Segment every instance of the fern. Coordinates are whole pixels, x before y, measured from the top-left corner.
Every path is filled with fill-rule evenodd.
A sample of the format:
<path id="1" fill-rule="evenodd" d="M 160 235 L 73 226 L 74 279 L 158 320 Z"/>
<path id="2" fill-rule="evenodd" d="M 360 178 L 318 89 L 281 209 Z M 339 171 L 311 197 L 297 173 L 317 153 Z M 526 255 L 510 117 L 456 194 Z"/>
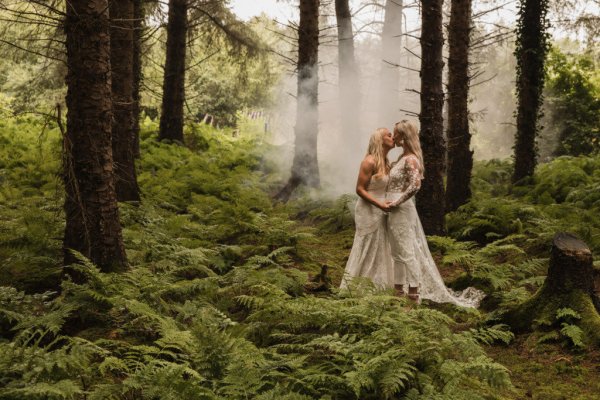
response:
<path id="1" fill-rule="evenodd" d="M 570 344 L 578 348 L 584 348 L 585 344 L 583 341 L 583 331 L 578 326 L 571 324 L 566 323 L 562 323 L 560 331 L 561 335 L 569 340 Z"/>
<path id="2" fill-rule="evenodd" d="M 471 329 L 465 332 L 464 334 L 472 338 L 478 342 L 488 345 L 499 341 L 505 344 L 509 344 L 514 338 L 514 334 L 510 331 L 508 325 L 500 324 L 489 327 L 476 329 Z"/>
<path id="3" fill-rule="evenodd" d="M 577 320 L 581 319 L 581 315 L 574 310 L 573 310 L 569 308 L 561 308 L 556 311 L 556 319 L 559 320 Z"/>
<path id="4" fill-rule="evenodd" d="M 416 307 L 365 280 L 356 279 L 349 288 L 315 296 L 305 293 L 309 273 L 327 263 L 334 284 L 339 279 L 347 249 L 340 250 L 352 236 L 351 195 L 334 200 L 319 196 L 302 196 L 287 205 L 272 204 L 268 194 L 277 178 L 264 172 L 271 167 L 262 158 L 268 148 L 257 135 L 245 133 L 234 139 L 208 127 L 195 127 L 196 143 L 203 152 L 154 142 L 156 123 L 148 119 L 143 123 L 139 180 L 145 197 L 140 206 L 120 205 L 125 241 L 132 269 L 122 274 L 105 274 L 82 256 L 73 268 L 87 278 L 83 284 L 64 279 L 59 296 L 60 267 L 61 201 L 47 202 L 51 196 L 56 198 L 59 142 L 56 129 L 43 146 L 47 163 L 38 161 L 30 132 L 17 136 L 15 126 L 6 128 L 0 120 L 0 139 L 9 144 L 0 148 L 0 265 L 7 284 L 19 283 L 15 288 L 0 287 L 0 398 L 179 399 L 217 398 L 294 399 L 486 399 L 497 395 L 499 388 L 511 388 L 507 370 L 484 354 L 484 347 L 494 343 L 508 344 L 514 336 L 503 326 L 479 326 L 486 312 L 467 313 L 438 306 L 441 313 L 424 304 Z M 430 247 L 447 272 L 464 271 L 454 285 L 474 285 L 486 289 L 496 312 L 521 302 L 542 284 L 547 266 L 548 241 L 557 229 L 577 228 L 596 249 L 600 235 L 592 189 L 597 179 L 585 162 L 579 168 L 590 176 L 569 191 L 561 204 L 530 203 L 526 193 L 510 193 L 508 163 L 488 162 L 475 172 L 473 201 L 448 216 L 449 237 L 428 237 Z M 566 309 L 537 324 L 548 338 L 574 348 L 582 347 L 577 315 Z M 44 293 L 46 284 L 56 291 L 33 295 L 22 290 L 36 287 Z"/>
<path id="5" fill-rule="evenodd" d="M 66 379 L 51 383 L 42 382 L 30 384 L 21 388 L 8 388 L 0 389 L 0 397 L 7 398 L 47 399 L 77 399 L 81 395 L 83 395 L 84 391 L 80 383 L 70 379 Z"/>

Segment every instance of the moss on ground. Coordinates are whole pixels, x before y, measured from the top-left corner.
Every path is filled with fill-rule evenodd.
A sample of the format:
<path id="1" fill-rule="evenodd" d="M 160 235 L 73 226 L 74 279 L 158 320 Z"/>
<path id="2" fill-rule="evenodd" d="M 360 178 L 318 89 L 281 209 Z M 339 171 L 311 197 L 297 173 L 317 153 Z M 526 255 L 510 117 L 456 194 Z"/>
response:
<path id="1" fill-rule="evenodd" d="M 599 398 L 600 388 L 600 351 L 587 351 L 580 353 L 569 352 L 557 344 L 538 344 L 536 335 L 520 335 L 508 346 L 491 346 L 486 349 L 489 356 L 509 369 L 514 390 L 505 394 L 508 398 L 519 399 L 548 400 L 595 400 Z"/>
<path id="2" fill-rule="evenodd" d="M 595 308 L 591 297 L 586 293 L 580 290 L 576 290 L 562 294 L 557 294 L 553 293 L 544 286 L 531 298 L 524 303 L 508 313 L 502 319 L 517 332 L 521 332 L 538 328 L 545 325 L 548 326 L 552 325 L 555 321 L 558 309 L 569 308 L 577 312 L 582 317 L 577 324 L 585 333 L 588 344 L 596 345 L 600 345 L 600 316 Z"/>

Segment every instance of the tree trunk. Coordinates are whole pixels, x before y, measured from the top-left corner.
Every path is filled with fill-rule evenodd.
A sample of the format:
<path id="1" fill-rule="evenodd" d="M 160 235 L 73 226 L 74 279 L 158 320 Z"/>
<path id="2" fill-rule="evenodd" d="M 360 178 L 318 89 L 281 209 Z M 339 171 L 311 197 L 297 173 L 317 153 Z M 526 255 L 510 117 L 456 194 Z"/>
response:
<path id="1" fill-rule="evenodd" d="M 425 167 L 425 178 L 422 183 L 421 188 L 417 196 L 417 206 L 425 233 L 429 235 L 440 235 L 444 233 L 445 196 L 444 191 L 444 172 L 446 148 L 443 133 L 443 109 L 444 97 L 442 83 L 442 74 L 444 63 L 442 57 L 443 40 L 442 23 L 442 0 L 422 0 L 422 26 L 420 42 L 421 46 L 421 86 L 420 101 L 421 109 L 419 117 L 420 123 L 420 139 L 422 144 Z"/>
<path id="2" fill-rule="evenodd" d="M 134 119 L 133 132 L 133 151 L 135 159 L 140 157 L 140 139 L 139 135 L 140 131 L 139 120 L 141 108 L 140 107 L 140 91 L 142 76 L 142 51 L 141 47 L 142 35 L 144 27 L 144 16 L 142 0 L 133 0 L 133 15 L 134 20 L 133 45 L 133 91 L 132 95 L 133 101 L 133 110 L 132 110 Z"/>
<path id="3" fill-rule="evenodd" d="M 107 0 L 72 0 L 67 4 L 65 25 L 67 57 L 67 91 L 66 102 L 68 109 L 66 134 L 64 138 L 64 174 L 66 194 L 65 202 L 66 226 L 63 246 L 65 266 L 76 262 L 70 250 L 77 250 L 105 271 L 123 270 L 126 266 L 126 258 L 122 238 L 114 181 L 111 139 L 111 128 L 112 116 L 109 17 Z"/>
<path id="4" fill-rule="evenodd" d="M 535 320 L 553 323 L 556 319 L 556 311 L 562 308 L 571 308 L 581 315 L 581 319 L 578 324 L 590 340 L 600 345 L 600 317 L 592 299 L 594 295 L 594 275 L 592 254 L 588 246 L 582 241 L 571 234 L 562 232 L 556 234 L 553 240 L 549 269 L 547 277 L 543 285 L 531 299 L 505 314 L 503 318 L 514 330 L 518 332 L 530 330 L 536 324 Z"/>
<path id="5" fill-rule="evenodd" d="M 469 128 L 469 112 L 468 108 L 469 86 L 469 52 L 471 21 L 471 0 L 452 0 L 451 7 L 451 15 L 448 30 L 449 45 L 448 102 L 448 117 L 447 138 L 448 142 L 446 200 L 446 211 L 453 211 L 468 201 L 471 196 L 470 182 L 473 163 L 473 153 L 470 149 L 471 134 Z"/>
<path id="6" fill-rule="evenodd" d="M 183 134 L 183 111 L 185 91 L 184 87 L 185 79 L 186 40 L 188 24 L 187 18 L 188 0 L 169 0 L 169 12 L 167 28 L 167 42 L 166 57 L 163 88 L 163 97 L 160 121 L 159 140 L 169 140 L 183 143 L 184 139 Z"/>
<path id="7" fill-rule="evenodd" d="M 382 35 L 382 58 L 381 71 L 379 79 L 380 90 L 379 93 L 379 116 L 381 121 L 385 121 L 383 125 L 392 124 L 400 120 L 399 104 L 400 96 L 400 69 L 402 46 L 403 0 L 386 0 L 383 30 Z"/>
<path id="8" fill-rule="evenodd" d="M 134 13 L 133 0 L 110 1 L 110 11 L 111 25 L 110 34 L 112 94 L 113 104 L 112 139 L 113 161 L 115 173 L 115 185 L 118 201 L 140 201 L 140 196 L 134 161 L 134 127 L 138 122 L 134 112 L 133 90 L 134 86 L 134 23 Z"/>
<path id="9" fill-rule="evenodd" d="M 513 183 L 533 175 L 537 160 L 536 138 L 539 127 L 538 122 L 541 116 L 540 110 L 543 100 L 542 95 L 544 83 L 544 64 L 547 51 L 546 15 L 547 9 L 547 2 L 543 0 L 522 0 L 520 7 L 515 55 L 517 59 L 517 95 L 518 99 L 517 120 L 517 129 L 515 147 L 515 168 L 513 176 Z"/>
<path id="10" fill-rule="evenodd" d="M 297 68 L 298 72 L 297 97 L 297 109 L 295 131 L 295 151 L 290 179 L 286 185 L 275 197 L 280 200 L 287 201 L 297 186 L 304 185 L 311 187 L 318 187 L 320 183 L 317 154 L 318 122 L 318 79 L 319 11 L 319 0 L 300 0 L 300 22 L 298 30 L 298 40 L 299 48 Z"/>
<path id="11" fill-rule="evenodd" d="M 593 275 L 593 286 L 594 286 L 592 298 L 597 310 L 600 312 L 600 266 L 596 267 L 597 266 L 594 266 Z"/>
<path id="12" fill-rule="evenodd" d="M 354 36 L 352 22 L 352 18 L 348 0 L 335 0 L 335 6 L 338 36 L 339 91 L 341 114 L 341 125 L 343 135 L 354 130 L 360 129 L 360 88 L 358 70 L 355 58 Z"/>

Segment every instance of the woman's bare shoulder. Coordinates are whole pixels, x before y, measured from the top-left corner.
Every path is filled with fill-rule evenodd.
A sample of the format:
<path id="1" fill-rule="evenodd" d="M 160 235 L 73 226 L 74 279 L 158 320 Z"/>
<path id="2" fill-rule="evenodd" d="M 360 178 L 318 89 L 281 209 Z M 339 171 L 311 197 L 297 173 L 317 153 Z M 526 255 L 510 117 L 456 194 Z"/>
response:
<path id="1" fill-rule="evenodd" d="M 375 159 L 372 155 L 368 154 L 370 155 L 366 155 L 364 159 L 362 160 L 361 165 L 374 167 L 376 164 Z"/>

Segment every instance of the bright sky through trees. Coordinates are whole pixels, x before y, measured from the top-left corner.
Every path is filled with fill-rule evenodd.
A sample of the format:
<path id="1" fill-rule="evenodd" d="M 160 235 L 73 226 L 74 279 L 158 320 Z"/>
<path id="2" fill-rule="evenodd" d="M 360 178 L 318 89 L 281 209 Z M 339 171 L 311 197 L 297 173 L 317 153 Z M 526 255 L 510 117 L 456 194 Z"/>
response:
<path id="1" fill-rule="evenodd" d="M 276 0 L 231 0 L 231 9 L 242 19 L 247 20 L 262 13 L 283 23 L 297 19 L 297 5 L 293 3 L 283 2 Z M 509 25 L 516 20 L 516 0 L 507 0 L 502 10 L 497 10 L 486 15 L 480 20 L 487 24 L 499 23 Z M 373 7 L 369 7 L 354 17 L 355 27 L 360 27 L 371 21 L 379 14 L 379 19 L 383 20 L 383 10 L 373 11 Z M 593 1 L 580 1 L 573 2 L 575 15 L 585 13 L 596 15 L 599 11 L 598 5 Z M 550 31 L 556 39 L 567 36 L 573 39 L 585 40 L 585 36 L 582 31 L 577 33 L 567 32 L 561 27 L 554 24 Z M 417 8 L 409 9 L 405 10 L 408 31 L 418 28 L 420 22 Z M 489 4 L 479 5 L 475 4 L 474 13 L 493 8 L 495 7 Z M 354 10 L 359 8 L 359 1 L 351 0 L 351 6 Z"/>
<path id="2" fill-rule="evenodd" d="M 231 0 L 231 9 L 242 19 L 247 20 L 262 13 L 266 14 L 270 17 L 275 18 L 283 22 L 293 17 L 296 12 L 296 7 L 283 3 L 278 3 L 277 0 Z"/>

